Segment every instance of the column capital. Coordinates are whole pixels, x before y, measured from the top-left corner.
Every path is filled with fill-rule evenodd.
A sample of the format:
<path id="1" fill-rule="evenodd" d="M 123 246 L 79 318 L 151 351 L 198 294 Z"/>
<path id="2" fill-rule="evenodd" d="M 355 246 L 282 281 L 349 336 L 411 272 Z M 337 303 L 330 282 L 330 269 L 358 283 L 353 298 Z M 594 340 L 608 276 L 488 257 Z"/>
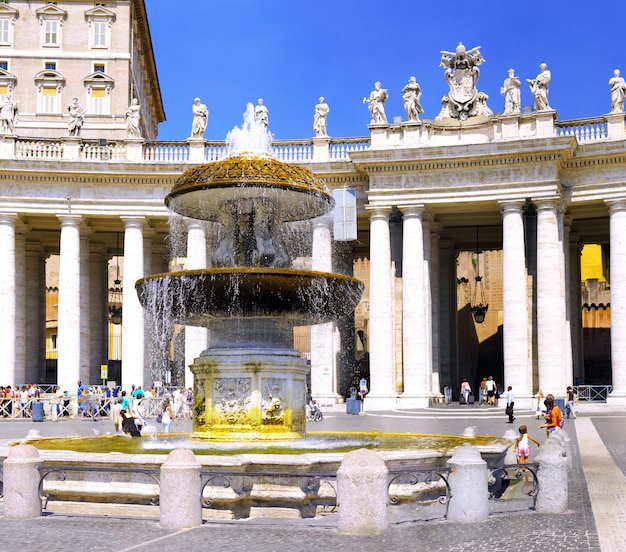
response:
<path id="1" fill-rule="evenodd" d="M 83 219 L 82 215 L 66 213 L 64 214 L 58 214 L 56 215 L 60 222 L 62 227 L 71 226 L 80 227 L 81 223 Z"/>
<path id="2" fill-rule="evenodd" d="M 330 228 L 333 223 L 332 213 L 328 213 L 314 218 L 312 221 L 313 228 Z"/>
<path id="3" fill-rule="evenodd" d="M 204 230 L 205 228 L 206 221 L 190 218 L 185 219 L 187 230 L 196 229 L 200 229 Z"/>
<path id="4" fill-rule="evenodd" d="M 366 207 L 370 214 L 370 220 L 384 220 L 388 221 L 392 211 L 391 207 L 385 206 L 387 207 Z"/>
<path id="5" fill-rule="evenodd" d="M 425 205 L 421 204 L 413 205 L 400 206 L 398 207 L 404 218 L 422 218 L 426 210 Z"/>
<path id="6" fill-rule="evenodd" d="M 606 204 L 610 214 L 617 212 L 626 210 L 626 198 L 619 198 L 617 199 L 605 200 L 605 204 Z"/>
<path id="7" fill-rule="evenodd" d="M 525 200 L 504 200 L 502 201 L 498 201 L 498 206 L 499 204 L 501 214 L 503 215 L 508 212 L 521 212 L 526 203 Z"/>
<path id="8" fill-rule="evenodd" d="M 146 216 L 121 216 L 120 218 L 124 224 L 126 229 L 134 227 L 143 229 L 146 223 Z"/>
<path id="9" fill-rule="evenodd" d="M 560 210 L 561 204 L 561 197 L 551 197 L 547 198 L 541 198 L 532 201 L 534 202 L 538 212 L 541 211 L 551 211 Z"/>
<path id="10" fill-rule="evenodd" d="M 16 222 L 19 220 L 19 216 L 15 213 L 1 213 L 0 211 L 0 224 L 4 224 L 5 225 L 9 224 L 13 226 L 15 226 Z"/>

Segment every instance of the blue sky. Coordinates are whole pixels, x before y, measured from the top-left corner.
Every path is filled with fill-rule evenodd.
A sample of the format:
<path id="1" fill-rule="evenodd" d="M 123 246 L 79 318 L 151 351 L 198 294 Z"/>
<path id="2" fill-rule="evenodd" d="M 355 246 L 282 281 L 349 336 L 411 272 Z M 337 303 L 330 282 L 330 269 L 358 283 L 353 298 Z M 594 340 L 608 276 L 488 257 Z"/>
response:
<path id="1" fill-rule="evenodd" d="M 522 105 L 532 105 L 532 98 L 525 79 L 537 76 L 540 63 L 545 62 L 552 73 L 549 100 L 561 120 L 600 116 L 610 111 L 609 79 L 618 67 L 626 77 L 626 45 L 623 32 L 624 14 L 621 2 L 606 0 L 591 2 L 579 0 L 518 1 L 490 0 L 431 2 L 419 0 L 316 0 L 180 0 L 176 3 L 159 0 L 145 0 L 167 121 L 159 126 L 159 140 L 185 140 L 190 134 L 193 99 L 199 96 L 211 111 L 205 139 L 224 140 L 228 131 L 242 124 L 246 103 L 262 98 L 269 111 L 269 128 L 277 140 L 312 138 L 313 111 L 320 95 L 329 103 L 328 134 L 335 137 L 368 136 L 369 111 L 362 101 L 379 79 L 390 94 L 385 107 L 388 119 L 405 115 L 400 92 L 412 74 L 422 88 L 423 120 L 435 118 L 441 108 L 440 99 L 449 91 L 440 66 L 441 50 L 454 50 L 460 41 L 469 49 L 479 45 L 486 62 L 482 64 L 478 90 L 489 95 L 488 106 L 495 112 L 504 111 L 500 87 L 511 67 L 522 80 Z"/>

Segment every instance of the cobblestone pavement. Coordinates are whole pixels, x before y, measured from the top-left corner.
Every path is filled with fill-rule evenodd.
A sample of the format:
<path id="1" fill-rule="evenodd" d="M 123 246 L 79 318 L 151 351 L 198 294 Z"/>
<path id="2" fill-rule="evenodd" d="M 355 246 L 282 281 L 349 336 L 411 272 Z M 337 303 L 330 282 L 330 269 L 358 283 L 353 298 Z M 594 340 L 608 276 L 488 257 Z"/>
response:
<path id="1" fill-rule="evenodd" d="M 448 551 L 522 552 L 587 551 L 609 552 L 623 548 L 614 548 L 606 538 L 601 546 L 578 443 L 577 424 L 587 440 L 596 435 L 599 442 L 592 444 L 602 460 L 604 471 L 615 468 L 624 475 L 626 467 L 626 412 L 601 408 L 580 413 L 577 421 L 566 421 L 566 429 L 572 441 L 572 468 L 569 473 L 569 510 L 561 515 L 538 514 L 529 510 L 511 512 L 493 513 L 488 520 L 475 524 L 455 524 L 444 521 L 394 522 L 382 535 L 365 537 L 340 535 L 336 532 L 334 515 L 312 520 L 295 520 L 261 518 L 252 520 L 209 522 L 198 528 L 174 532 L 161 529 L 156 519 L 109 515 L 101 516 L 52 514 L 34 520 L 12 521 L 0 518 L 0 531 L 5 535 L 14 535 L 20 551 L 27 552 L 43 549 L 52 552 L 74 549 L 89 551 L 180 551 L 191 552 L 217 548 L 234 552 L 243 551 L 267 552 L 308 550 L 325 551 L 392 552 L 410 550 L 435 552 Z M 450 405 L 412 412 L 398 411 L 355 416 L 342 413 L 327 413 L 323 422 L 310 424 L 309 431 L 386 431 L 424 433 L 461 434 L 466 427 L 473 425 L 478 433 L 502 436 L 506 430 L 524 423 L 534 437 L 542 441 L 545 437 L 533 412 L 519 411 L 514 426 L 506 424 L 503 409 L 483 407 L 462 407 Z M 35 424 L 25 421 L 0 422 L 0 439 L 23 437 L 34 427 L 43 435 L 91 435 L 95 430 L 105 433 L 113 429 L 110 420 L 98 421 L 67 420 L 63 422 Z M 600 525 L 604 529 L 620 526 L 622 519 L 616 518 Z M 588 473 L 594 466 L 584 466 Z"/>

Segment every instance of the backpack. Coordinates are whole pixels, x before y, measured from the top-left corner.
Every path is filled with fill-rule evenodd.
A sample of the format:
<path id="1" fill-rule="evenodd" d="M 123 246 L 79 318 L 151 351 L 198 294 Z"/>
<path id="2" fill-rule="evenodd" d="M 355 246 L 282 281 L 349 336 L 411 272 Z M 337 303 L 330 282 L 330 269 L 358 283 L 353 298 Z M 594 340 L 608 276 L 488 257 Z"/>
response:
<path id="1" fill-rule="evenodd" d="M 162 418 L 163 412 L 159 412 L 156 417 L 156 423 L 162 423 Z"/>

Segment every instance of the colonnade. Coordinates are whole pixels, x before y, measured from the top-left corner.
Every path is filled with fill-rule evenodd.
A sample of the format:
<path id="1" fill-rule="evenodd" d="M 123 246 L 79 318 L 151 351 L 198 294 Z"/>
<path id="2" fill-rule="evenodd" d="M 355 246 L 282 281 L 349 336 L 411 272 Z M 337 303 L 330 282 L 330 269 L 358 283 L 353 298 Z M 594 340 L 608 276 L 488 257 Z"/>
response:
<path id="1" fill-rule="evenodd" d="M 440 239 L 441 227 L 434 223 L 427 205 L 397 206 L 402 215 L 403 244 L 402 251 L 402 314 L 394 312 L 394 291 L 390 233 L 390 216 L 393 206 L 369 206 L 370 220 L 370 393 L 367 400 L 370 409 L 424 407 L 442 392 L 439 382 L 442 368 L 442 351 L 454 350 L 456 309 L 450 309 L 449 284 L 446 280 L 456 276 L 453 256 L 449 255 L 450 244 Z M 578 236 L 570 232 L 571 220 L 565 215 L 561 197 L 535 199 L 537 219 L 535 244 L 525 244 L 524 201 L 499 201 L 502 220 L 502 320 L 504 385 L 514 387 L 517 402 L 529 405 L 538 389 L 560 395 L 573 383 L 573 363 L 582 361 L 582 336 L 580 316 L 580 269 Z M 611 315 L 613 390 L 609 400 L 622 402 L 626 395 L 626 250 L 626 201 L 608 202 L 611 234 Z M 532 277 L 527 270 L 526 253 L 528 245 L 536 249 L 536 295 L 533 295 Z M 401 317 L 402 350 L 398 351 L 395 345 L 394 329 L 397 317 Z M 441 270 L 441 262 L 451 264 Z"/>

